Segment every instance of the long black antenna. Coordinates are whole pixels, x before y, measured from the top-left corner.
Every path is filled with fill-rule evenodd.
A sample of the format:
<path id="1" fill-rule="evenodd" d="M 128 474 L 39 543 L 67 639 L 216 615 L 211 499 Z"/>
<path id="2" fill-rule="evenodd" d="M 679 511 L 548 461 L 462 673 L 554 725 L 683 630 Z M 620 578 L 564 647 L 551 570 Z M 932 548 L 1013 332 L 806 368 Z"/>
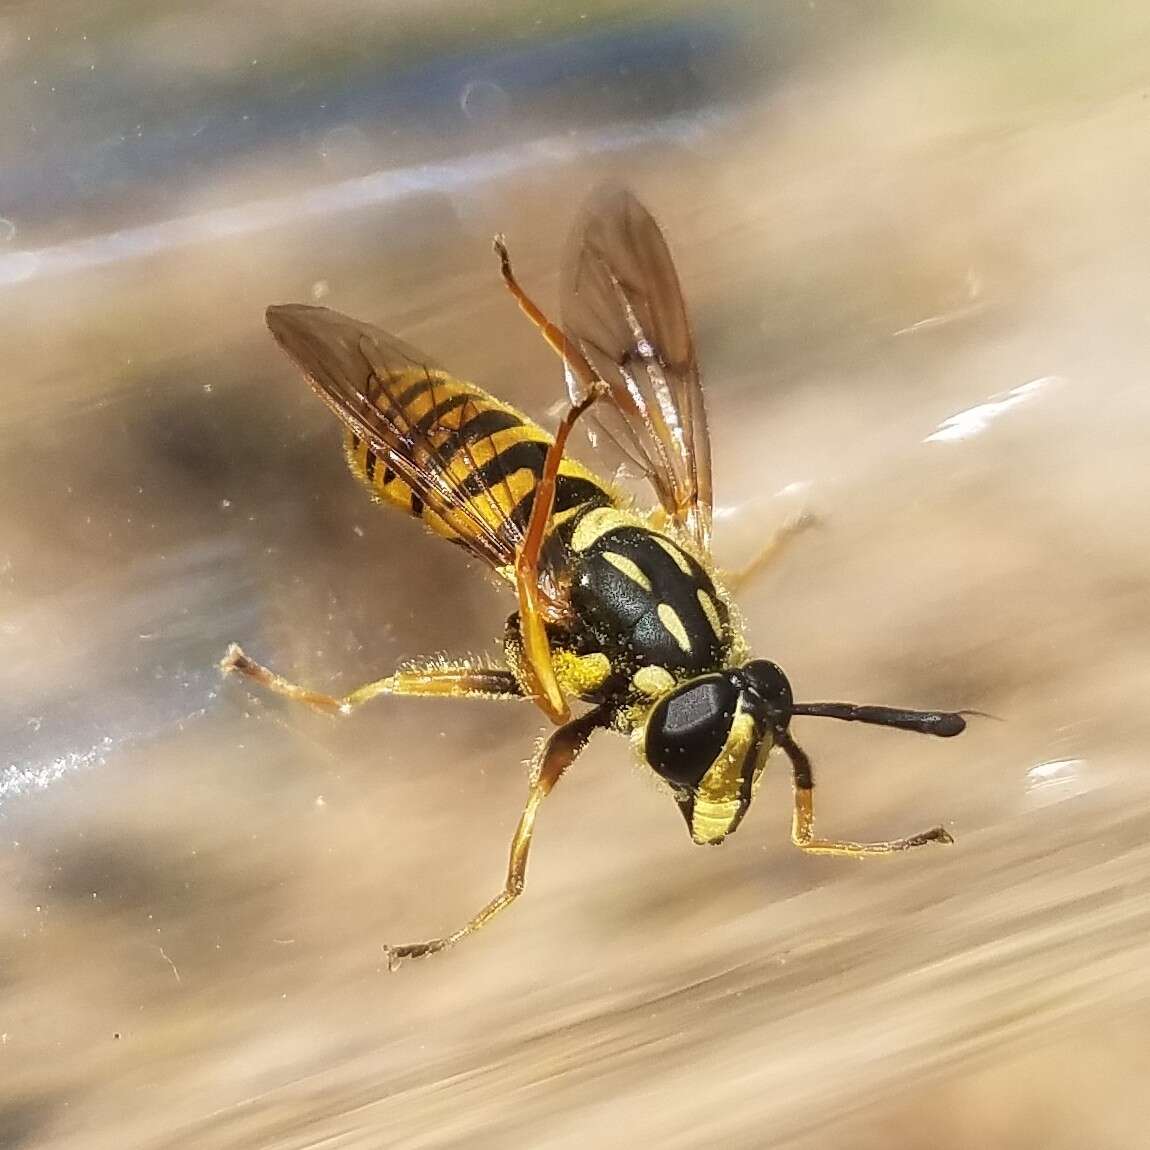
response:
<path id="1" fill-rule="evenodd" d="M 964 715 L 974 712 L 941 712 L 908 710 L 878 706 L 858 705 L 847 703 L 808 703 L 793 705 L 791 713 L 795 715 L 832 718 L 846 721 L 873 724 L 949 738 L 964 732 L 966 725 Z"/>

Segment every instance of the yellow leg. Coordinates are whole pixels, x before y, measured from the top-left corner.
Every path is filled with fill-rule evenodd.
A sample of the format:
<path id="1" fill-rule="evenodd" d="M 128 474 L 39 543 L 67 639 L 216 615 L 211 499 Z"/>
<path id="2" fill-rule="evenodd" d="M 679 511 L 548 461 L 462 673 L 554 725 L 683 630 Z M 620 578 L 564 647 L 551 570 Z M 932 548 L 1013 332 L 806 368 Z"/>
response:
<path id="1" fill-rule="evenodd" d="M 494 241 L 494 249 L 500 260 L 501 272 L 505 284 L 522 311 L 541 334 L 550 347 L 558 354 L 588 392 L 595 389 L 598 383 L 597 376 L 580 350 L 570 341 L 562 330 L 548 318 L 520 286 L 513 272 L 509 255 L 503 236 L 497 236 Z"/>
<path id="2" fill-rule="evenodd" d="M 721 580 L 726 588 L 733 591 L 739 588 L 742 584 L 777 560 L 797 536 L 812 527 L 818 525 L 819 519 L 809 511 L 802 511 L 792 516 L 776 529 L 759 552 L 745 565 L 733 571 L 725 571 L 720 573 Z"/>
<path id="3" fill-rule="evenodd" d="M 404 959 L 423 957 L 444 950 L 477 931 L 518 897 L 524 889 L 526 869 L 536 815 L 541 803 L 584 747 L 594 730 L 609 722 L 607 709 L 601 706 L 569 722 L 552 733 L 542 750 L 533 769 L 529 793 L 511 844 L 505 888 L 462 927 L 443 937 L 420 943 L 385 947 L 390 969 L 395 970 Z"/>
<path id="4" fill-rule="evenodd" d="M 775 731 L 775 742 L 791 759 L 794 779 L 794 811 L 792 829 L 792 842 L 806 853 L 862 858 L 899 852 L 932 842 L 953 843 L 953 837 L 941 826 L 903 838 L 867 843 L 849 841 L 818 839 L 814 837 L 813 786 L 813 773 L 810 760 L 786 731 Z"/>
<path id="5" fill-rule="evenodd" d="M 237 672 L 258 683 L 266 689 L 307 705 L 325 714 L 346 715 L 362 704 L 380 695 L 438 696 L 447 697 L 523 698 L 522 692 L 513 674 L 506 670 L 477 667 L 467 664 L 406 667 L 385 678 L 366 684 L 340 698 L 305 688 L 293 683 L 247 656 L 238 645 L 232 643 L 220 665 L 223 673 Z"/>
<path id="6" fill-rule="evenodd" d="M 533 699 L 554 723 L 563 725 L 570 717 L 570 709 L 558 685 L 545 629 L 544 606 L 539 593 L 538 564 L 554 504 L 558 472 L 567 440 L 576 420 L 605 392 L 605 385 L 598 379 L 582 353 L 533 301 L 517 282 L 503 237 L 497 236 L 494 242 L 505 284 L 523 312 L 582 385 L 583 397 L 572 403 L 561 421 L 547 455 L 541 477 L 536 489 L 523 542 L 517 552 L 515 570 L 525 671 Z"/>
<path id="7" fill-rule="evenodd" d="M 794 813 L 792 831 L 792 842 L 806 853 L 862 858 L 903 851 L 932 842 L 953 843 L 953 837 L 940 825 L 921 833 L 897 839 L 866 843 L 847 841 L 816 839 L 813 834 L 813 789 L 796 786 L 794 790 Z"/>
<path id="8" fill-rule="evenodd" d="M 544 611 L 539 590 L 539 562 L 555 500 L 558 472 L 567 440 L 576 420 L 598 397 L 598 391 L 593 391 L 578 403 L 571 405 L 560 424 L 548 449 L 540 480 L 536 487 L 524 539 L 516 553 L 515 574 L 523 652 L 523 669 L 534 700 L 554 723 L 563 724 L 570 718 L 570 709 L 558 684 L 545 627 Z"/>

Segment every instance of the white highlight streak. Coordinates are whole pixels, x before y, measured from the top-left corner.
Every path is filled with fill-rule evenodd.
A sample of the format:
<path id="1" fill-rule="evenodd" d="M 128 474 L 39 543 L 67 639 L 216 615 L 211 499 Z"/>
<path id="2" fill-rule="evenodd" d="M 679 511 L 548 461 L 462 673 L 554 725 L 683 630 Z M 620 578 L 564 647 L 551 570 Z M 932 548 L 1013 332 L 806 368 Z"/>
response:
<path id="1" fill-rule="evenodd" d="M 1034 398 L 1043 388 L 1056 381 L 1056 377 L 1042 377 L 1016 387 L 1006 393 L 945 419 L 934 432 L 925 438 L 924 442 L 948 442 L 969 438 L 984 431 L 991 422 L 1009 410 Z"/>
<path id="2" fill-rule="evenodd" d="M 647 127 L 618 127 L 587 135 L 547 137 L 533 142 L 456 160 L 380 171 L 284 197 L 273 198 L 102 234 L 74 242 L 0 256 L 0 288 L 142 258 L 201 242 L 246 235 L 318 217 L 396 201 L 427 191 L 443 192 L 494 179 L 523 170 L 565 164 L 585 154 L 623 151 L 654 142 L 685 142 L 708 133 L 726 118 L 713 110 L 700 115 L 673 117 Z"/>
<path id="3" fill-rule="evenodd" d="M 177 983 L 181 983 L 182 979 L 179 971 L 175 963 L 167 954 L 162 946 L 157 947 L 160 955 L 170 967 Z"/>

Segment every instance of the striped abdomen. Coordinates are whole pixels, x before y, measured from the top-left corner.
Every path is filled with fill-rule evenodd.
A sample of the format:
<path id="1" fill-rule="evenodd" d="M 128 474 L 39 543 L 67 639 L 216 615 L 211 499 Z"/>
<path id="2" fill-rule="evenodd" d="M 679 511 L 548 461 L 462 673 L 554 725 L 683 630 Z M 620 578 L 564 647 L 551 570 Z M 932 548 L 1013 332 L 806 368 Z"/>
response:
<path id="1" fill-rule="evenodd" d="M 350 469 L 378 498 L 422 520 L 434 533 L 467 547 L 470 525 L 477 516 L 498 536 L 517 538 L 528 522 L 535 492 L 552 437 L 517 411 L 470 384 L 439 372 L 420 372 L 397 398 L 413 444 L 412 462 L 419 470 L 447 478 L 446 484 L 437 483 L 435 489 L 450 488 L 448 504 L 468 514 L 454 517 L 427 506 L 423 498 L 373 451 L 369 443 L 351 433 L 345 442 Z M 582 509 L 614 504 L 614 496 L 594 474 L 573 459 L 565 458 L 560 466 L 552 524 L 553 530 L 576 517 Z"/>

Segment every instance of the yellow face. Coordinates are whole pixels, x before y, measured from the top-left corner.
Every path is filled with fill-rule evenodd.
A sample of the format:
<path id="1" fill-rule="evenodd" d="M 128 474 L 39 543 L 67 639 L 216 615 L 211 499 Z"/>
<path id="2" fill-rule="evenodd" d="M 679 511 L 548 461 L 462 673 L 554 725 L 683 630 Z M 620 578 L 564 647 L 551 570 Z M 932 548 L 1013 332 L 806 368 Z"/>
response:
<path id="1" fill-rule="evenodd" d="M 758 788 L 771 742 L 757 727 L 754 717 L 744 709 L 741 701 L 731 723 L 729 734 L 721 752 L 707 770 L 692 796 L 689 825 L 693 841 L 699 844 L 717 844 L 736 829 Z"/>
<path id="2" fill-rule="evenodd" d="M 770 725 L 760 697 L 749 691 L 736 670 L 704 675 L 677 686 L 654 703 L 636 737 L 637 748 L 646 763 L 671 786 L 695 843 L 716 845 L 737 828 L 757 790 L 767 755 L 773 744 Z"/>

